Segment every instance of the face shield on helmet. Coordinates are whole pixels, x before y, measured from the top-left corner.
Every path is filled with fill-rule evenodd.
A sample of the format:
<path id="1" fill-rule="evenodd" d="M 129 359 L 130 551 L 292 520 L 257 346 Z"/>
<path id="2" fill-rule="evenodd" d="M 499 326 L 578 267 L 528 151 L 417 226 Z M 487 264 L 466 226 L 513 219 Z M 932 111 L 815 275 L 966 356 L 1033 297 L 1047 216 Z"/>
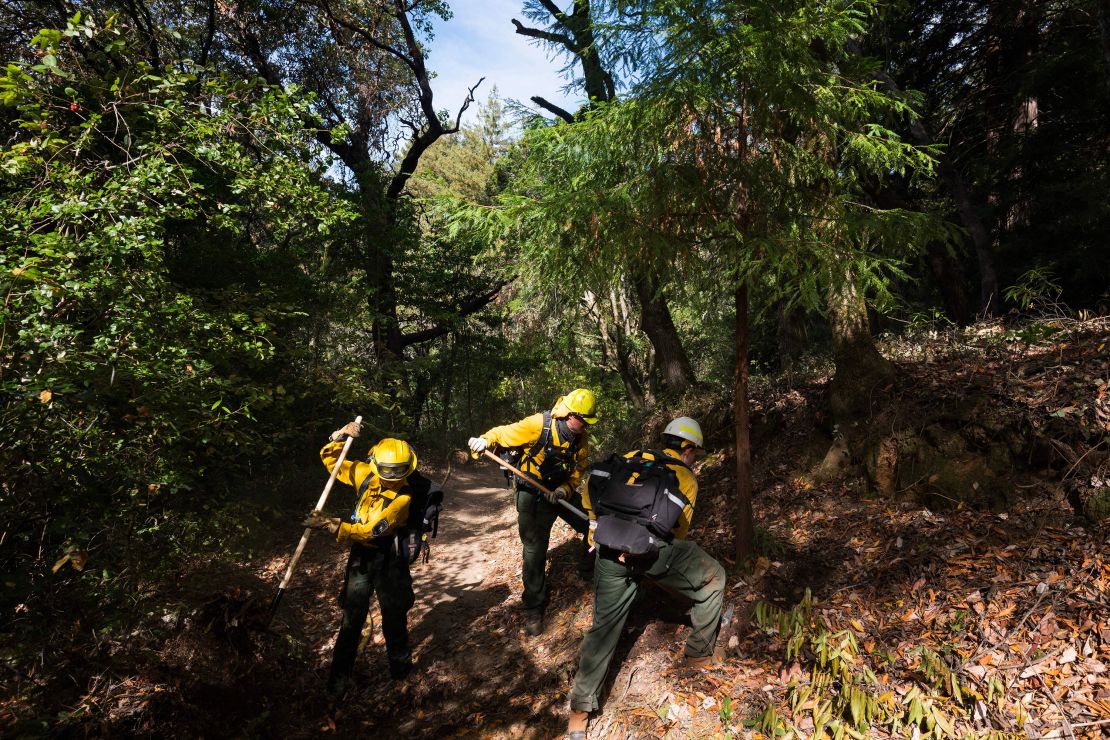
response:
<path id="1" fill-rule="evenodd" d="M 417 462 L 417 456 L 407 442 L 391 438 L 387 438 L 380 441 L 371 451 L 369 458 L 380 478 L 387 481 L 397 481 L 402 480 L 412 473 L 416 468 Z"/>

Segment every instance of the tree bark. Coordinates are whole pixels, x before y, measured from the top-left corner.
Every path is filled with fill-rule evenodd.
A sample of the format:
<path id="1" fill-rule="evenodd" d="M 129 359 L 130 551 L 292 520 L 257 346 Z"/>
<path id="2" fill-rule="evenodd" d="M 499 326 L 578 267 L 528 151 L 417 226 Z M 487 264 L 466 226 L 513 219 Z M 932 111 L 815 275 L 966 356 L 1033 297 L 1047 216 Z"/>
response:
<path id="1" fill-rule="evenodd" d="M 655 350 L 657 368 L 661 374 L 664 388 L 667 392 L 679 394 L 697 381 L 682 344 L 665 299 L 654 277 L 641 268 L 632 279 L 641 307 L 641 326 Z"/>
<path id="2" fill-rule="evenodd" d="M 748 288 L 746 283 L 741 283 L 735 290 L 736 319 L 734 329 L 736 360 L 734 391 L 736 490 L 733 503 L 734 511 L 734 542 L 736 559 L 743 562 L 754 555 L 754 529 L 752 505 L 752 473 L 748 389 L 749 385 L 748 336 Z"/>
<path id="3" fill-rule="evenodd" d="M 835 367 L 835 373 L 830 385 L 830 409 L 834 422 L 843 429 L 870 412 L 872 399 L 876 389 L 892 381 L 894 377 L 893 367 L 878 351 L 871 335 L 866 305 L 850 265 L 843 265 L 841 273 L 831 276 L 828 297 L 829 320 L 832 333 Z"/>
<path id="4" fill-rule="evenodd" d="M 1104 63 L 1105 63 L 1107 76 L 1106 83 L 1110 86 L 1110 0 L 1099 0 L 1098 12 L 1098 16 Z"/>
<path id="5" fill-rule="evenodd" d="M 957 326 L 964 326 L 969 323 L 971 316 L 964 287 L 962 271 L 959 264 L 948 251 L 944 245 L 936 242 L 930 242 L 926 248 L 927 257 L 941 296 L 947 317 Z"/>

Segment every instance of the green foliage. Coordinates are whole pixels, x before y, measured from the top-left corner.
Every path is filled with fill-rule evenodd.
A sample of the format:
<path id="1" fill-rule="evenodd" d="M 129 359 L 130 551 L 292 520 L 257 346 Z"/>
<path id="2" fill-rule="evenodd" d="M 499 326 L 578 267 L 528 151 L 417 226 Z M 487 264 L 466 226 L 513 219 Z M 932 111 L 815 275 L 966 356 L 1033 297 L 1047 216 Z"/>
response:
<path id="1" fill-rule="evenodd" d="M 814 601 L 808 590 L 802 601 L 790 610 L 783 610 L 762 602 L 756 604 L 753 621 L 764 632 L 777 636 L 785 642 L 785 660 L 805 662 L 810 669 L 807 678 L 790 681 L 787 700 L 794 723 L 807 714 L 813 722 L 812 737 L 864 737 L 875 731 L 898 735 L 910 733 L 926 738 L 956 737 L 952 715 L 965 711 L 963 706 L 984 698 L 975 689 L 963 684 L 938 654 L 924 647 L 910 651 L 906 667 L 925 679 L 917 679 L 900 694 L 891 690 L 888 676 L 881 681 L 870 665 L 873 657 L 861 651 L 854 631 L 846 629 L 832 631 L 814 615 Z M 770 704 L 757 721 L 761 727 L 779 727 L 783 733 L 793 728 L 785 718 L 780 718 L 774 706 Z M 995 699 L 992 692 L 986 701 Z"/>
<path id="2" fill-rule="evenodd" d="M 774 304 L 821 311 L 828 287 L 851 277 L 874 305 L 893 304 L 891 285 L 907 279 L 906 259 L 931 238 L 951 239 L 954 233 L 929 214 L 906 209 L 877 207 L 868 194 L 875 184 L 893 180 L 916 184 L 932 177 L 935 149 L 910 146 L 896 134 L 895 123 L 913 119 L 917 95 L 890 96 L 873 83 L 873 65 L 848 52 L 847 43 L 864 31 L 875 3 L 686 2 L 636 3 L 622 10 L 604 7 L 606 48 L 636 49 L 636 82 L 620 100 L 596 105 L 574 123 L 529 127 L 521 142 L 512 179 L 493 205 L 457 204 L 448 217 L 452 231 L 478 234 L 498 258 L 515 261 L 529 285 L 605 295 L 645 272 L 657 276 L 667 296 L 687 353 L 699 363 L 698 376 L 719 383 L 731 377 L 732 354 L 720 349 L 731 342 L 733 291 L 740 280 L 752 286 L 757 316 Z"/>
<path id="3" fill-rule="evenodd" d="M 34 40 L 37 64 L 8 64 L 0 83 L 0 101 L 17 134 L 0 149 L 0 284 L 4 292 L 0 421 L 5 517 L 18 533 L 6 543 L 18 550 L 36 539 L 48 547 L 66 537 L 86 548 L 159 541 L 194 493 L 282 446 L 279 430 L 306 396 L 288 373 L 309 358 L 297 349 L 309 319 L 304 307 L 330 300 L 319 279 L 320 245 L 351 216 L 346 202 L 323 189 L 311 162 L 312 133 L 304 128 L 308 104 L 254 82 L 231 79 L 182 62 L 179 69 L 154 70 L 136 57 L 128 34 L 109 19 L 99 26 L 77 15 L 64 30 L 44 30 Z M 192 540 L 187 531 L 173 527 L 183 547 Z"/>
<path id="4" fill-rule="evenodd" d="M 1031 269 L 1022 274 L 1014 284 L 1003 291 L 1004 297 L 1009 301 L 1016 304 L 1023 310 L 1027 310 L 1044 301 L 1054 301 L 1060 298 L 1062 290 L 1051 269 L 1043 266 L 1039 266 Z"/>

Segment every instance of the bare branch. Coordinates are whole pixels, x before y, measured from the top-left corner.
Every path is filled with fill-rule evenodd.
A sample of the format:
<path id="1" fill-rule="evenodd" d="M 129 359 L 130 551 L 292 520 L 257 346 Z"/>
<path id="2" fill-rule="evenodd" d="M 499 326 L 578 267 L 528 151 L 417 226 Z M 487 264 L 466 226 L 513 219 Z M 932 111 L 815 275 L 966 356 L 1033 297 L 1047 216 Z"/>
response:
<path id="1" fill-rule="evenodd" d="M 562 34 L 558 34 L 538 29 L 527 27 L 522 24 L 516 19 L 511 20 L 516 29 L 517 34 L 540 39 L 565 46 L 569 51 L 574 52 L 576 48 L 574 41 L 569 36 Z"/>
<path id="2" fill-rule="evenodd" d="M 443 129 L 433 105 L 433 94 L 425 65 L 424 55 L 420 48 L 407 15 L 408 9 L 403 0 L 396 0 L 394 14 L 401 26 L 409 54 L 409 64 L 413 71 L 420 90 L 420 104 L 428 124 L 428 132 L 435 132 L 436 138 Z"/>
<path id="3" fill-rule="evenodd" d="M 467 97 L 462 104 L 457 114 L 454 126 L 444 131 L 445 134 L 454 133 L 458 131 L 460 127 L 461 117 L 471 104 L 475 101 L 474 92 L 486 78 L 482 77 L 475 85 L 469 88 Z"/>
<path id="4" fill-rule="evenodd" d="M 544 98 L 540 96 L 532 96 L 531 100 L 541 107 L 561 118 L 569 123 L 574 123 L 574 116 L 564 109 L 548 101 Z"/>
<path id="5" fill-rule="evenodd" d="M 563 21 L 563 17 L 566 14 L 551 0 L 539 0 L 540 4 L 554 17 L 561 22 Z"/>

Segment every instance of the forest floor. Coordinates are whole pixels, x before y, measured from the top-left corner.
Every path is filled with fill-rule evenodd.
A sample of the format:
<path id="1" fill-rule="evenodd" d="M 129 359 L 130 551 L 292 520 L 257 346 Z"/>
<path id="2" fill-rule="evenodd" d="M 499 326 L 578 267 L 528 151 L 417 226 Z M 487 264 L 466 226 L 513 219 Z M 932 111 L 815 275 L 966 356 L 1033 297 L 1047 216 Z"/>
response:
<path id="1" fill-rule="evenodd" d="M 1101 324 L 1061 339 L 1015 344 L 987 334 L 960 347 L 942 338 L 922 356 L 901 358 L 896 402 L 912 410 L 986 394 L 990 400 L 965 427 L 981 433 L 988 416 L 1060 440 L 1059 456 L 1038 461 L 1010 460 L 1008 473 L 991 484 L 1007 487 L 1006 507 L 940 506 L 928 495 L 877 496 L 853 478 L 815 487 L 805 477 L 827 443 L 813 440 L 821 415 L 823 382 L 762 388 L 754 394 L 756 444 L 755 511 L 762 555 L 750 569 L 731 562 L 731 458 L 718 451 L 698 471 L 702 486 L 691 537 L 726 564 L 730 574 L 726 598 L 737 614 L 724 665 L 696 674 L 680 667 L 686 632 L 682 608 L 646 587 L 616 655 L 591 737 L 810 737 L 820 724 L 871 737 L 940 736 L 1090 738 L 1110 736 L 1110 551 L 1105 524 L 1079 517 L 1068 485 L 1081 469 L 1087 490 L 1110 486 L 1101 406 L 1110 376 L 1107 326 Z M 181 737 L 330 736 L 547 738 L 562 733 L 578 648 L 591 619 L 592 589 L 577 573 L 574 534 L 562 521 L 555 524 L 549 556 L 550 604 L 545 634 L 527 638 L 520 629 L 520 547 L 512 502 L 501 475 L 486 465 L 467 464 L 451 472 L 441 526 L 429 563 L 412 566 L 418 600 L 409 618 L 417 670 L 402 682 L 389 680 L 376 608 L 370 638 L 356 665 L 356 688 L 337 706 L 323 690 L 340 612 L 336 603 L 347 552 L 320 534 L 313 538 L 270 631 L 246 629 L 262 613 L 301 530 L 292 509 L 253 533 L 249 558 L 237 550 L 199 554 L 158 595 L 162 606 L 129 635 L 106 634 L 2 691 L 0 722 L 14 736 L 151 735 Z M 350 506 L 350 490 L 333 493 L 333 514 Z"/>

